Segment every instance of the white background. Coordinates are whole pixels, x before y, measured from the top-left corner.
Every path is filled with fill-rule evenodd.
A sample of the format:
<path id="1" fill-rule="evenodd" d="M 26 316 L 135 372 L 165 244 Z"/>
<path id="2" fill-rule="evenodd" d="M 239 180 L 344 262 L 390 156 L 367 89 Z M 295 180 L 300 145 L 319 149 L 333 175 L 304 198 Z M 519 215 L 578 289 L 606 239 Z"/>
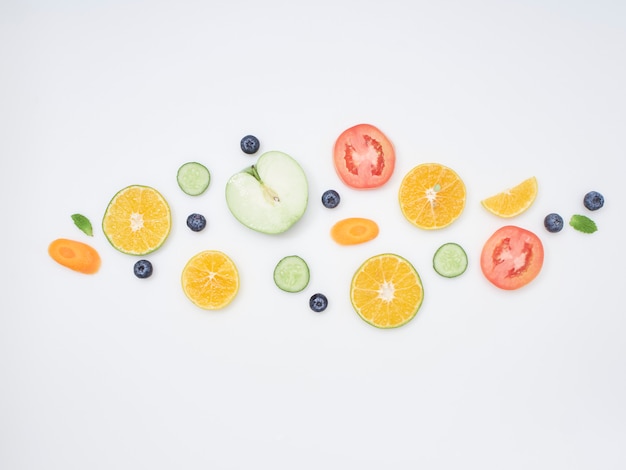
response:
<path id="1" fill-rule="evenodd" d="M 3 221 L 0 236 L 0 469 L 301 469 L 336 468 L 619 469 L 626 467 L 626 329 L 623 258 L 624 218 L 623 160 L 626 144 L 626 8 L 621 1 L 317 1 L 307 5 L 284 1 L 3 1 L 0 6 L 0 191 Z M 239 139 L 250 132 L 261 138 L 263 150 L 282 150 L 300 161 L 310 181 L 310 204 L 305 216 L 293 229 L 280 236 L 263 235 L 242 227 L 227 210 L 223 188 L 230 175 L 256 160 L 239 151 Z M 396 331 L 376 330 L 356 316 L 347 297 L 352 274 L 368 256 L 391 251 L 407 257 L 421 273 L 426 298 L 415 320 Z M 114 251 L 101 233 L 100 220 L 110 198 L 128 184 L 147 184 L 159 189 L 171 204 L 174 226 L 166 245 L 148 258 L 156 265 L 154 277 L 140 281 L 131 273 L 135 259 Z M 406 171 L 429 160 L 455 168 L 467 186 L 467 209 L 452 227 L 424 233 L 402 218 L 396 192 Z M 343 186 L 331 166 L 333 141 L 344 129 L 364 121 L 380 127 L 394 143 L 398 161 L 392 180 L 376 191 L 356 191 Z M 534 231 L 544 240 L 545 265 L 538 279 L 518 292 L 499 291 L 484 279 L 477 264 L 482 244 L 495 229 L 510 222 Z M 222 312 L 205 312 L 192 305 L 180 290 L 180 272 L 189 257 L 205 248 L 223 250 L 238 264 L 242 285 L 236 300 Z M 533 175 L 539 180 L 539 197 L 527 212 L 511 221 L 496 218 L 480 207 L 480 200 Z M 48 258 L 47 245 L 60 236 L 91 243 L 104 259 L 100 273 L 88 277 L 63 268 Z M 327 234 L 332 223 L 350 215 L 376 219 L 382 231 L 375 241 L 356 247 L 337 247 Z M 298 254 L 310 262 L 311 283 L 302 294 L 284 294 L 273 285 L 274 263 L 287 254 Z M 471 260 L 467 273 L 456 279 L 441 279 L 431 268 L 432 253 L 447 240 L 463 244 Z M 211 187 L 196 199 L 182 194 L 174 179 L 180 163 L 202 161 L 212 172 Z M 544 231 L 542 217 L 549 212 L 590 214 L 600 231 L 589 236 L 567 227 L 557 235 Z M 606 207 L 592 214 L 582 206 L 582 196 L 592 188 L 606 195 Z M 184 224 L 190 212 L 203 212 L 209 221 L 206 231 L 193 234 Z M 308 297 L 318 291 L 328 295 L 330 306 L 322 315 L 308 310 Z M 88 215 L 96 229 L 89 239 L 72 224 L 71 213 Z M 330 212 L 318 200 L 328 187 L 341 192 L 342 205 Z"/>

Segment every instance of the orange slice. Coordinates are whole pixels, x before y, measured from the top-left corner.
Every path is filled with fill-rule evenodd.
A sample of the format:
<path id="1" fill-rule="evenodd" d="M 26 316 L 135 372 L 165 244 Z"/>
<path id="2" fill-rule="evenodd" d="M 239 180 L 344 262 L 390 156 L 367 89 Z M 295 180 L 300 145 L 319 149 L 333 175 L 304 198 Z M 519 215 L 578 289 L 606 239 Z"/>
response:
<path id="1" fill-rule="evenodd" d="M 113 247 L 122 252 L 133 255 L 143 255 L 153 252 L 163 244 L 169 235 L 171 227 L 171 215 L 169 205 L 160 193 L 153 188 L 147 186 L 133 185 L 120 190 L 110 201 L 103 217 L 102 226 L 104 234 Z"/>
<path id="2" fill-rule="evenodd" d="M 386 253 L 374 256 L 366 260 L 355 273 L 352 280 L 350 293 L 352 305 L 360 317 L 369 324 L 379 328 L 393 328 L 401 326 L 409 322 L 417 313 L 422 303 L 424 294 L 421 280 L 418 273 L 409 261 L 398 255 Z"/>
<path id="3" fill-rule="evenodd" d="M 227 255 L 219 251 L 206 250 L 193 256 L 184 267 L 181 280 L 184 293 L 198 307 L 209 310 L 221 309 L 230 303 L 235 297 L 239 288 L 239 275 L 235 264 Z"/>
<path id="4" fill-rule="evenodd" d="M 501 217 L 508 218 L 513 217 L 522 213 L 528 209 L 536 199 L 538 188 L 536 177 L 532 176 L 513 187 L 480 201 L 485 209 L 494 214 Z"/>
<path id="5" fill-rule="evenodd" d="M 416 226 L 423 229 L 440 229 L 449 225 L 458 218 L 464 209 L 466 198 L 466 191 L 464 183 L 455 171 L 443 165 L 436 163 L 427 163 L 418 165 L 408 172 L 401 183 L 399 191 L 399 201 L 402 212 L 407 219 Z"/>

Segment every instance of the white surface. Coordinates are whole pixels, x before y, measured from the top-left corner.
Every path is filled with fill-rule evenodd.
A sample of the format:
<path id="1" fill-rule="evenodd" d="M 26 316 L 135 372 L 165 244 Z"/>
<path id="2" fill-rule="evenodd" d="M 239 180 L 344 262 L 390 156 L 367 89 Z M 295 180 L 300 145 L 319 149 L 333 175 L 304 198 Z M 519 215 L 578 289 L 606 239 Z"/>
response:
<path id="1" fill-rule="evenodd" d="M 288 469 L 347 468 L 614 469 L 626 467 L 626 354 L 622 256 L 625 204 L 622 166 L 626 141 L 626 11 L 623 2 L 490 1 L 338 1 L 298 7 L 294 2 L 137 2 L 33 2 L 2 2 L 0 9 L 0 192 L 3 208 L 0 314 L 0 467 L 4 469 Z M 226 178 L 255 160 L 238 150 L 239 139 L 249 132 L 260 137 L 263 149 L 289 152 L 308 171 L 311 205 L 301 222 L 283 236 L 265 236 L 245 229 L 228 213 L 223 195 Z M 545 241 L 546 261 L 539 279 L 519 292 L 500 292 L 483 278 L 477 263 L 483 241 L 504 222 L 485 212 L 478 201 L 533 174 L 538 178 L 541 192 L 531 210 L 511 222 L 535 231 Z M 427 296 L 415 321 L 396 331 L 378 331 L 358 318 L 349 304 L 348 291 L 352 273 L 367 256 L 390 250 L 410 259 L 422 276 Z M 156 273 L 148 282 L 133 278 L 133 259 L 112 250 L 98 226 L 107 203 L 117 190 L 134 183 L 156 186 L 170 202 L 175 224 L 169 241 L 152 257 Z M 405 222 L 395 201 L 399 183 L 410 167 L 428 160 L 444 163 L 462 175 L 468 190 L 466 211 L 452 227 L 425 233 Z M 361 121 L 376 124 L 393 140 L 398 156 L 396 172 L 384 189 L 361 193 L 342 186 L 332 167 L 331 148 L 340 131 Z M 196 309 L 184 296 L 179 285 L 180 271 L 190 255 L 207 248 L 225 250 L 240 267 L 241 290 L 230 308 L 217 314 Z M 102 271 L 90 278 L 60 267 L 47 257 L 47 245 L 57 236 L 89 241 L 103 257 Z M 541 222 L 547 212 L 586 213 L 581 198 L 591 188 L 604 193 L 607 205 L 592 216 L 601 230 L 588 236 L 567 227 L 557 236 L 546 233 Z M 381 227 L 380 237 L 368 244 L 350 248 L 334 246 L 327 232 L 336 219 L 354 215 L 374 218 Z M 309 261 L 313 278 L 302 294 L 283 294 L 273 285 L 272 270 L 280 257 L 297 253 Z M 460 279 L 442 280 L 431 269 L 431 254 L 445 241 L 457 241 L 467 249 L 471 265 Z M 185 196 L 176 185 L 176 169 L 187 160 L 200 160 L 213 172 L 210 189 L 200 198 Z M 74 227 L 69 215 L 76 211 L 89 216 L 97 229 L 90 240 Z M 208 216 L 208 230 L 195 235 L 183 223 L 193 210 Z M 343 203 L 333 212 L 322 207 L 318 197 L 330 187 L 340 190 Z M 308 309 L 308 297 L 318 290 L 330 297 L 329 309 L 319 316 Z"/>

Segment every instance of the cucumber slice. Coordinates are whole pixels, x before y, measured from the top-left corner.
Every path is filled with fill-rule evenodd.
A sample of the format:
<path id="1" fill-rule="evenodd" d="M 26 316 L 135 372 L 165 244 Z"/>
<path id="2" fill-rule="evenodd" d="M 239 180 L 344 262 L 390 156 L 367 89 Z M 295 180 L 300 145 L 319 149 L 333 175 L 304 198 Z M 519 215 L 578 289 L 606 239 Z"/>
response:
<path id="1" fill-rule="evenodd" d="M 293 293 L 302 291 L 308 285 L 310 277 L 309 269 L 307 264 L 301 257 L 294 255 L 290 255 L 281 259 L 276 266 L 273 273 L 274 281 L 277 287 L 284 291 Z"/>
<path id="2" fill-rule="evenodd" d="M 464 273 L 468 264 L 467 254 L 461 246 L 455 243 L 445 243 L 436 250 L 433 259 L 433 269 L 439 274 L 444 277 L 451 278 L 456 277 Z"/>
<path id="3" fill-rule="evenodd" d="M 178 169 L 177 176 L 177 182 L 182 191 L 189 195 L 194 196 L 200 195 L 208 188 L 210 181 L 210 172 L 205 166 L 197 162 L 187 162 Z"/>

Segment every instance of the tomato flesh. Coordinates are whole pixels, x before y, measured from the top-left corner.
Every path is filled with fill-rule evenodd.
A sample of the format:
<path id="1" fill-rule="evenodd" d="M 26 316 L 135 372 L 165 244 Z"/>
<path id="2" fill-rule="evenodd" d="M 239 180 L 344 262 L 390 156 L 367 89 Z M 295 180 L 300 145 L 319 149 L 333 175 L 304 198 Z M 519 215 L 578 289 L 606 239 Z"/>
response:
<path id="1" fill-rule="evenodd" d="M 544 253 L 542 242 L 534 233 L 520 227 L 509 225 L 500 228 L 488 239 L 483 248 L 480 261 L 482 273 L 493 284 L 501 289 L 512 290 L 523 287 L 537 277 L 543 265 Z"/>
<path id="2" fill-rule="evenodd" d="M 388 181 L 395 169 L 395 151 L 389 139 L 376 127 L 369 124 L 359 124 L 344 131 L 337 139 L 334 149 L 334 165 L 339 176 L 346 185 L 358 189 L 369 189 L 379 187 Z"/>

